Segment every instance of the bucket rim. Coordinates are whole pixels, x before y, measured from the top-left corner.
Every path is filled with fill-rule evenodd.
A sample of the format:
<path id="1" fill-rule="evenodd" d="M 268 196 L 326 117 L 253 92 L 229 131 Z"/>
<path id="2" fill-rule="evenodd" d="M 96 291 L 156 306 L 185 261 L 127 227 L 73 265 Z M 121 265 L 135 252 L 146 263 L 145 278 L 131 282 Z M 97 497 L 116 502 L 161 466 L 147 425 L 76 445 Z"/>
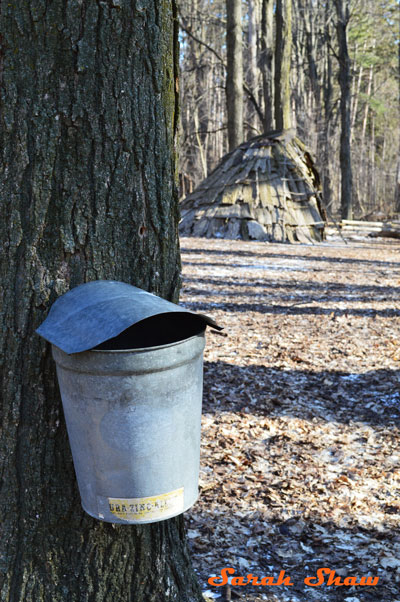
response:
<path id="1" fill-rule="evenodd" d="M 106 350 L 106 349 L 90 349 L 80 352 L 67 354 L 65 355 L 74 356 L 82 353 L 87 354 L 91 353 L 110 354 L 123 354 L 142 353 L 164 349 L 176 346 L 196 338 L 199 337 L 205 337 L 206 327 L 200 331 L 200 332 L 196 334 L 181 340 L 166 344 L 148 347 L 141 347 L 125 349 Z M 56 345 L 52 344 L 59 349 Z"/>
<path id="2" fill-rule="evenodd" d="M 114 350 L 90 350 L 69 354 L 52 344 L 52 355 L 58 367 L 77 373 L 85 373 L 109 376 L 114 375 L 125 375 L 154 373 L 172 369 L 191 362 L 195 358 L 201 355 L 205 346 L 205 328 L 202 332 L 182 340 L 169 344 L 145 348 Z"/>

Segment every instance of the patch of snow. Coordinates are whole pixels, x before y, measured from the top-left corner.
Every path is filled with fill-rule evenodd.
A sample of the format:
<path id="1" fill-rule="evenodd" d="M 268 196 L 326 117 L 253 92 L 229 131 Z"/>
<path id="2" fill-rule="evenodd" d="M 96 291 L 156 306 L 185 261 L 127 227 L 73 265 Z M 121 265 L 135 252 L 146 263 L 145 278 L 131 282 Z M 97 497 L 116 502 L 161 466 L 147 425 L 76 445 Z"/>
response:
<path id="1" fill-rule="evenodd" d="M 379 401 L 384 405 L 388 407 L 400 407 L 400 392 L 396 392 L 384 395 L 379 394 Z"/>
<path id="2" fill-rule="evenodd" d="M 353 373 L 343 376 L 339 377 L 343 380 L 354 381 L 356 381 L 363 377 L 365 375 L 358 373 Z"/>
<path id="3" fill-rule="evenodd" d="M 231 266 L 243 269 L 258 269 L 270 271 L 307 271 L 309 267 L 302 265 L 303 266 L 298 265 L 280 264 L 259 264 L 256 263 L 252 264 L 234 264 Z"/>
<path id="4" fill-rule="evenodd" d="M 207 591 L 203 592 L 203 596 L 206 600 L 209 599 L 217 599 L 221 597 L 221 594 L 216 593 L 210 590 L 205 590 Z"/>

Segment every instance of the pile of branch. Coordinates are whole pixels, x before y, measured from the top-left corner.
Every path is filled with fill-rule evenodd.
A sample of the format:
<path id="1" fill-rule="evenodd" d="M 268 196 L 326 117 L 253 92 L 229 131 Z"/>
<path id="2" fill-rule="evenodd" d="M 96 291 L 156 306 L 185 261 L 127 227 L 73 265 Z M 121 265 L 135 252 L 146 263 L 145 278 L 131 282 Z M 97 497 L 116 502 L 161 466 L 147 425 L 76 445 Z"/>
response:
<path id="1" fill-rule="evenodd" d="M 379 237 L 400 239 L 400 221 L 373 222 L 373 221 L 342 220 L 340 223 L 340 229 L 343 234 L 354 234 L 363 235 L 371 237 Z"/>
<path id="2" fill-rule="evenodd" d="M 340 223 L 340 227 L 343 234 L 360 234 L 369 235 L 373 233 L 379 232 L 382 228 L 384 222 L 379 222 L 355 220 L 342 220 Z"/>
<path id="3" fill-rule="evenodd" d="M 386 222 L 382 224 L 382 228 L 377 232 L 373 232 L 368 235 L 372 237 L 376 237 L 393 238 L 400 239 L 400 221 L 393 221 L 391 222 Z"/>

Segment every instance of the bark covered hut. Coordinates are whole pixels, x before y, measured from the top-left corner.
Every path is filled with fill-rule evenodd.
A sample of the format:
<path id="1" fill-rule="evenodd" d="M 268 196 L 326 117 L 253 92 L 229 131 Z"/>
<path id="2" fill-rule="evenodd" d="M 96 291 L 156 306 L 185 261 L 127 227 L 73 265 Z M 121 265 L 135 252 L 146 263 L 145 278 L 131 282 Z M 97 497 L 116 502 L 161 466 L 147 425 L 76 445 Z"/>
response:
<path id="1" fill-rule="evenodd" d="M 181 214 L 180 233 L 184 236 L 211 237 L 281 242 L 321 242 L 324 238 L 325 215 L 322 205 L 319 177 L 309 153 L 303 143 L 297 138 L 292 130 L 280 132 L 273 132 L 256 137 L 240 145 L 233 151 L 225 155 L 210 175 L 189 195 L 181 202 Z"/>

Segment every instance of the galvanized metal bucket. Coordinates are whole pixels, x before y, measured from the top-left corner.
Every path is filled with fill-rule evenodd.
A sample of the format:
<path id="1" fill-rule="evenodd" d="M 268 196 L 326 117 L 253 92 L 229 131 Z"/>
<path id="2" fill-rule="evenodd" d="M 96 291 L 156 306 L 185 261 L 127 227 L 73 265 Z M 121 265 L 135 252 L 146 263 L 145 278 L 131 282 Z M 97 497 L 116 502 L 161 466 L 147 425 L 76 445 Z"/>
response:
<path id="1" fill-rule="evenodd" d="M 198 496 L 198 483 L 202 392 L 202 367 L 204 336 L 203 332 L 186 340 L 161 347 L 123 351 L 88 351 L 80 354 L 68 355 L 54 346 L 53 350 L 76 474 L 84 510 L 95 518 L 116 523 L 147 523 L 166 519 L 181 513 L 193 505 Z"/>
<path id="2" fill-rule="evenodd" d="M 112 288 L 100 280 L 101 286 L 90 283 L 72 290 L 54 304 L 47 320 L 37 332 L 53 343 L 52 347 L 77 479 L 84 510 L 93 517 L 107 522 L 129 524 L 157 522 L 178 515 L 193 505 L 198 496 L 198 486 L 203 370 L 203 354 L 206 324 L 218 327 L 211 319 L 175 306 L 171 309 L 165 301 L 138 289 L 130 292 L 123 283 L 112 282 Z M 124 310 L 114 317 L 118 304 L 115 293 L 122 284 Z M 107 313 L 114 318 L 114 327 L 107 323 L 102 335 L 102 322 L 106 321 Z M 131 321 L 135 314 L 135 296 L 139 299 L 136 323 Z M 101 298 L 101 289 L 109 294 L 110 305 Z M 152 296 L 150 310 L 144 302 L 147 295 Z M 82 347 L 89 344 L 97 347 L 82 351 Z M 94 291 L 98 297 L 95 304 L 91 298 Z M 65 319 L 66 312 L 69 316 L 70 332 Z M 121 331 L 120 315 L 126 330 Z"/>

